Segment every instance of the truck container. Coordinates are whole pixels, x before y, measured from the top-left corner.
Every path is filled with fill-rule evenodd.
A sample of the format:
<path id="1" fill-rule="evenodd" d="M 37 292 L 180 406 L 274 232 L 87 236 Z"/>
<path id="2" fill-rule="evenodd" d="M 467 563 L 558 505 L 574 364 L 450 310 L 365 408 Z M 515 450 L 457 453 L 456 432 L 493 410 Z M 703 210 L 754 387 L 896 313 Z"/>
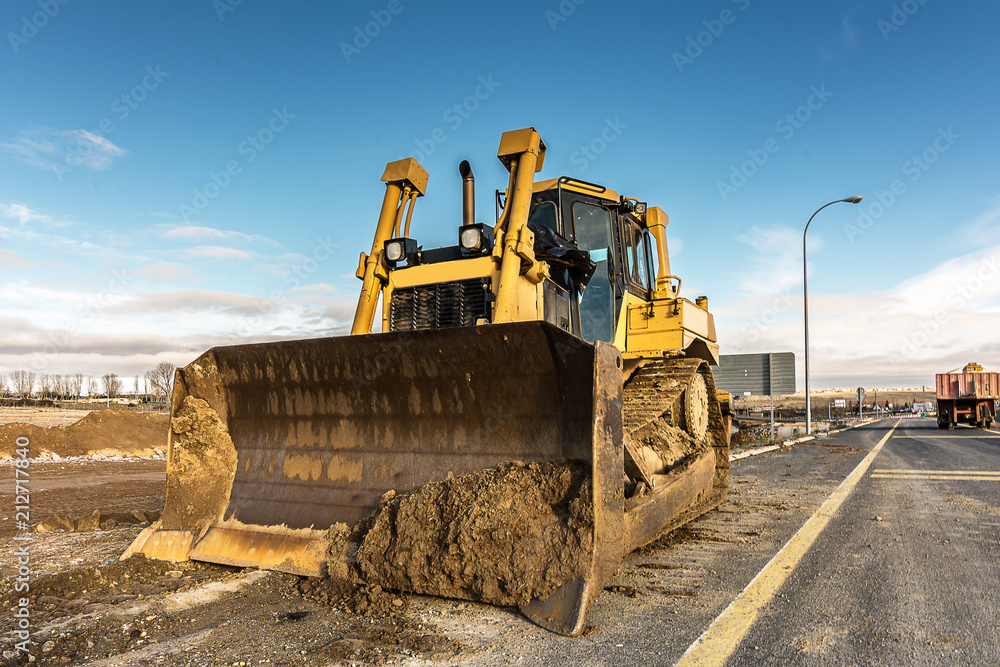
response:
<path id="1" fill-rule="evenodd" d="M 982 366 L 976 363 L 968 363 L 961 372 L 936 374 L 937 422 L 939 428 L 953 429 L 956 424 L 963 423 L 988 429 L 996 419 L 996 405 L 1000 395 L 1000 374 L 983 370 Z"/>

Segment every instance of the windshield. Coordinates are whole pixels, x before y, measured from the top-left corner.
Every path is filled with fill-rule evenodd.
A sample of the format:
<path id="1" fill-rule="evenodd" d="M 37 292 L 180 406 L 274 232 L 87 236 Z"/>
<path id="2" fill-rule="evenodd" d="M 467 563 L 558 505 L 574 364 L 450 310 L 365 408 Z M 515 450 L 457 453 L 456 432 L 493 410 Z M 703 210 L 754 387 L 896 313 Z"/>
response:
<path id="1" fill-rule="evenodd" d="M 611 220 L 609 211 L 602 207 L 577 201 L 572 207 L 578 248 L 589 251 L 591 260 L 597 264 L 596 270 L 580 299 L 581 336 L 589 342 L 599 341 L 614 342 L 614 293 L 610 275 L 609 258 L 611 251 Z"/>

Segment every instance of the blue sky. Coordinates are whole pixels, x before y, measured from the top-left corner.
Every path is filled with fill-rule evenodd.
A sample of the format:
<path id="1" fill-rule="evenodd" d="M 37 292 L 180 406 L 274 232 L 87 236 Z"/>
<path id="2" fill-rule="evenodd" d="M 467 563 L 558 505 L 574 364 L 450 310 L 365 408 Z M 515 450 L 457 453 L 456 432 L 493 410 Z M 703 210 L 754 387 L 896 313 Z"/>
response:
<path id="1" fill-rule="evenodd" d="M 430 173 L 428 192 L 416 208 L 412 235 L 427 247 L 450 244 L 460 220 L 459 161 L 469 158 L 476 172 L 480 220 L 493 222 L 492 191 L 506 185 L 506 173 L 495 156 L 501 132 L 534 125 L 549 147 L 541 178 L 572 174 L 660 206 L 669 213 L 672 267 L 688 296 L 709 295 L 723 353 L 794 351 L 802 378 L 801 230 L 812 212 L 829 201 L 860 193 L 863 203 L 833 205 L 815 217 L 809 232 L 812 386 L 918 385 L 971 360 L 999 368 L 1000 169 L 998 5 L 982 1 L 771 3 L 749 0 L 679 3 L 576 1 L 435 4 L 404 0 L 359 3 L 195 1 L 86 3 L 79 0 L 5 2 L 0 14 L 0 372 L 26 368 L 45 373 L 133 376 L 166 359 L 181 366 L 215 344 L 343 334 L 349 327 L 360 284 L 353 275 L 359 252 L 369 250 L 383 191 L 379 178 L 386 162 L 413 154 Z"/>

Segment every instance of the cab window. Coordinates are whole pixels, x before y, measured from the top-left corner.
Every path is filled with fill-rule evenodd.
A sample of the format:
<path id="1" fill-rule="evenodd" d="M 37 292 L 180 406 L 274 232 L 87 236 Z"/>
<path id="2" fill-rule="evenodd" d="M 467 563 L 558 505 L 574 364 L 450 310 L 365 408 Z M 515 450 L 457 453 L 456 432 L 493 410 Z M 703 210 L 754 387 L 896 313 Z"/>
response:
<path id="1" fill-rule="evenodd" d="M 547 227 L 558 234 L 557 223 L 556 208 L 553 202 L 541 202 L 535 204 L 531 211 L 527 224 L 535 224 Z"/>
<path id="2" fill-rule="evenodd" d="M 597 264 L 597 269 L 580 298 L 581 337 L 590 342 L 599 341 L 614 342 L 614 319 L 615 305 L 613 285 L 611 280 L 613 267 L 610 262 L 612 250 L 611 219 L 609 211 L 603 207 L 582 202 L 575 202 L 572 208 L 577 244 L 580 249 L 589 251 L 591 259 Z"/>
<path id="3" fill-rule="evenodd" d="M 625 230 L 625 250 L 628 278 L 631 287 L 644 291 L 650 289 L 649 271 L 648 242 L 638 224 L 630 220 L 626 220 L 624 224 Z"/>

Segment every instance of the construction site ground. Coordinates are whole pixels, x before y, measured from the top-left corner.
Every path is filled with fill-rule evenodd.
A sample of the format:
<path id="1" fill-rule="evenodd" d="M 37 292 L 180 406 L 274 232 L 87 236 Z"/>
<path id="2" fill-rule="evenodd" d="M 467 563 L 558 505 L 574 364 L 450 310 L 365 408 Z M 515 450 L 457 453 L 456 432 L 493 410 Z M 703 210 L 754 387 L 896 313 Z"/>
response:
<path id="1" fill-rule="evenodd" d="M 98 510 L 102 517 L 119 517 L 99 530 L 23 534 L 14 523 L 14 462 L 0 463 L 0 518 L 0 633 L 3 664 L 29 664 L 15 648 L 18 561 L 29 548 L 31 665 L 292 665 L 401 664 L 407 665 L 612 664 L 662 665 L 675 663 L 812 515 L 896 422 L 886 421 L 734 462 L 728 499 L 718 509 L 628 556 L 589 614 L 587 632 L 579 638 L 558 637 L 528 622 L 517 609 L 376 590 L 335 591 L 293 575 L 196 563 L 166 563 L 142 559 L 116 560 L 144 526 L 127 518 L 137 509 L 150 519 L 163 506 L 163 457 L 140 460 L 33 460 L 30 466 L 32 524 L 57 514 L 79 520 Z M 854 650 L 886 658 L 857 664 L 934 664 L 996 656 L 997 638 L 977 633 L 976 627 L 995 627 L 1000 607 L 996 593 L 974 591 L 975 604 L 986 605 L 972 628 L 923 628 L 918 617 L 909 628 L 881 629 L 877 612 L 846 619 L 836 603 L 837 590 L 823 600 L 809 600 L 808 618 L 788 609 L 779 640 L 749 636 L 729 664 L 798 664 L 839 663 Z M 997 501 L 969 496 L 965 505 L 956 505 L 954 522 L 989 520 L 983 547 L 994 563 L 978 565 L 985 580 L 997 581 Z M 824 563 L 822 554 L 809 554 L 814 579 L 832 570 L 846 576 L 863 568 L 870 544 L 847 561 Z M 904 577 L 934 576 L 938 551 L 929 548 L 919 571 L 903 572 Z M 773 620 L 795 592 L 783 589 L 763 618 Z M 867 509 L 853 519 L 867 527 L 883 519 Z M 907 420 L 906 428 L 929 434 L 933 421 Z M 894 519 L 891 539 L 907 531 Z M 943 556 L 956 559 L 953 547 Z"/>

